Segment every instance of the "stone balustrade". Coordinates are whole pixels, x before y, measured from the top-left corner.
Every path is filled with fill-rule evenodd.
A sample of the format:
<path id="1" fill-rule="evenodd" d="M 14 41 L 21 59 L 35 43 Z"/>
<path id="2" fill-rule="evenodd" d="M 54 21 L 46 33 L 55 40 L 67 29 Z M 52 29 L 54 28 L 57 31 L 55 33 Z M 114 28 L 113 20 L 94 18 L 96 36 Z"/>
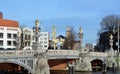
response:
<path id="1" fill-rule="evenodd" d="M 63 59 L 67 59 L 65 58 L 71 59 L 75 59 L 79 57 L 79 51 L 77 50 L 49 50 L 48 54 L 51 60 L 52 59 L 58 59 L 56 58 Z"/>
<path id="2" fill-rule="evenodd" d="M 32 50 L 0 50 L 0 58 L 9 58 L 22 57 L 32 57 L 34 55 L 34 51 Z"/>
<path id="3" fill-rule="evenodd" d="M 36 51 L 33 50 L 0 50 L 0 58 L 9 58 L 22 57 L 33 57 L 34 56 L 34 52 Z M 51 59 L 53 59 L 56 58 L 54 59 L 59 58 L 78 58 L 79 56 L 79 51 L 75 50 L 48 50 L 48 54 L 50 58 Z M 41 50 L 40 52 L 42 52 Z M 44 51 L 43 50 L 43 52 L 44 52 Z"/>
<path id="4" fill-rule="evenodd" d="M 107 57 L 109 55 L 107 53 L 99 52 L 90 52 L 89 56 L 92 57 Z"/>
<path id="5" fill-rule="evenodd" d="M 55 59 L 60 58 L 58 59 L 62 58 L 60 59 L 66 59 L 66 58 L 70 59 L 74 58 L 72 59 L 77 59 L 79 57 L 80 53 L 78 50 L 48 50 L 49 59 Z M 35 51 L 33 50 L 0 50 L 0 58 L 11 58 L 26 57 L 34 57 L 34 55 Z M 90 57 L 106 57 L 109 55 L 107 53 L 97 52 L 90 52 L 86 54 L 89 54 Z M 38 52 L 41 51 L 39 52 L 44 52 L 44 50 L 40 51 L 42 50 L 37 50 Z"/>

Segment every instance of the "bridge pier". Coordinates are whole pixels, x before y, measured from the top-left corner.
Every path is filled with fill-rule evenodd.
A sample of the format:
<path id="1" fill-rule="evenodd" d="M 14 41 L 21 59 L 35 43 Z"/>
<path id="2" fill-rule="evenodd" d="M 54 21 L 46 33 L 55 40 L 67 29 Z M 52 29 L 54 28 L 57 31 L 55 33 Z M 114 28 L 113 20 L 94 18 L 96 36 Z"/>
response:
<path id="1" fill-rule="evenodd" d="M 89 59 L 88 55 L 85 54 L 84 56 L 80 57 L 79 56 L 79 61 L 78 59 L 74 67 L 75 69 L 75 71 L 92 71 L 91 63 L 90 62 L 90 57 Z"/>
<path id="2" fill-rule="evenodd" d="M 34 74 L 50 74 L 50 69 L 48 63 L 48 56 L 46 51 L 42 53 L 37 53 L 35 54 L 36 60 L 35 69 L 34 70 Z"/>

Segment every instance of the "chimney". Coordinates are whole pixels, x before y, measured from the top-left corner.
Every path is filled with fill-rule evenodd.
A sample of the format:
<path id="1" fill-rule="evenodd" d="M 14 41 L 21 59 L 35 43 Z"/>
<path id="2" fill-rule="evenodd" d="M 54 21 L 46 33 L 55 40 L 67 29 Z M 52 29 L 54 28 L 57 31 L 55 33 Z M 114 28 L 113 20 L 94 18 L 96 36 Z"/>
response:
<path id="1" fill-rule="evenodd" d="M 0 19 L 4 18 L 3 17 L 3 13 L 1 11 L 0 13 Z"/>

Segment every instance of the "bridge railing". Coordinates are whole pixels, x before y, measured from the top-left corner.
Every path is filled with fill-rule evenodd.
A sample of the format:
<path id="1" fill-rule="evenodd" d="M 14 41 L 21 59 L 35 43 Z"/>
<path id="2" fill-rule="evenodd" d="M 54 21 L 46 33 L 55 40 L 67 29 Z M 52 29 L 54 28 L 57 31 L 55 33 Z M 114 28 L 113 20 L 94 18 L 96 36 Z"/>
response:
<path id="1" fill-rule="evenodd" d="M 99 52 L 90 52 L 89 56 L 92 57 L 107 57 L 109 55 L 107 53 Z"/>
<path id="2" fill-rule="evenodd" d="M 52 58 L 50 59 L 59 58 L 78 58 L 79 56 L 79 51 L 75 50 L 49 50 L 48 54 L 50 55 L 48 56 Z"/>
<path id="3" fill-rule="evenodd" d="M 34 55 L 35 51 L 33 50 L 0 50 L 0 58 L 10 58 L 14 57 L 12 58 L 19 57 L 34 57 Z M 81 53 L 77 50 L 48 50 L 48 54 L 51 59 L 58 58 L 78 58 L 80 54 Z M 97 52 L 90 52 L 89 55 L 91 57 L 106 57 L 109 55 L 107 53 Z M 37 51 L 42 51 L 40 50 L 39 50 Z"/>
<path id="4" fill-rule="evenodd" d="M 35 52 L 34 50 L 0 50 L 0 58 L 11 58 L 14 57 L 12 58 L 19 57 L 33 57 Z M 79 51 L 77 50 L 48 50 L 48 54 L 50 58 L 75 58 L 79 57 Z M 39 50 L 38 49 L 38 51 L 39 51 Z M 40 51 L 41 51 L 41 50 L 40 49 Z"/>
<path id="5" fill-rule="evenodd" d="M 0 50 L 0 58 L 7 58 L 12 57 L 10 58 L 15 57 L 29 57 L 27 56 L 32 57 L 34 55 L 34 51 L 32 50 Z"/>

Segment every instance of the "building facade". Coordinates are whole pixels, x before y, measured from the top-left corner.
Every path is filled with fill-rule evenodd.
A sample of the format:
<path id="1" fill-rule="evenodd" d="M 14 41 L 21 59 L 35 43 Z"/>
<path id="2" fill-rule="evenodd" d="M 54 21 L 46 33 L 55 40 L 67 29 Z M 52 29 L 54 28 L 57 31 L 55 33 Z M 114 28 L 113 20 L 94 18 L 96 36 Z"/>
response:
<path id="1" fill-rule="evenodd" d="M 32 49 L 33 36 L 33 30 L 27 27 L 23 27 L 25 28 L 21 28 L 21 37 L 20 35 L 21 39 L 21 43 L 20 41 L 22 49 L 27 50 Z"/>
<path id="2" fill-rule="evenodd" d="M 35 42 L 34 33 L 33 29 L 26 27 L 20 28 L 18 22 L 13 20 L 9 20 L 3 19 L 3 15 L 0 11 L 0 50 L 6 49 L 11 50 L 15 49 L 19 49 L 23 50 L 21 49 L 27 50 L 32 49 L 33 42 Z M 40 32 L 39 42 L 41 43 L 42 49 L 48 49 L 49 43 L 49 33 L 47 32 Z"/>
<path id="3" fill-rule="evenodd" d="M 9 20 L 3 19 L 3 15 L 0 11 L 0 50 L 6 49 L 11 50 L 11 49 L 15 49 L 17 45 L 17 34 L 20 30 L 19 31 L 19 26 L 18 22 L 13 20 Z"/>
<path id="4" fill-rule="evenodd" d="M 27 28 L 22 28 L 21 31 L 21 46 L 24 50 L 28 50 L 32 49 L 33 44 L 35 41 L 35 35 L 34 37 L 35 33 L 34 35 L 34 30 L 33 30 L 30 28 L 25 27 Z M 39 41 L 41 43 L 42 49 L 48 49 L 49 43 L 49 33 L 47 32 L 40 32 Z"/>

